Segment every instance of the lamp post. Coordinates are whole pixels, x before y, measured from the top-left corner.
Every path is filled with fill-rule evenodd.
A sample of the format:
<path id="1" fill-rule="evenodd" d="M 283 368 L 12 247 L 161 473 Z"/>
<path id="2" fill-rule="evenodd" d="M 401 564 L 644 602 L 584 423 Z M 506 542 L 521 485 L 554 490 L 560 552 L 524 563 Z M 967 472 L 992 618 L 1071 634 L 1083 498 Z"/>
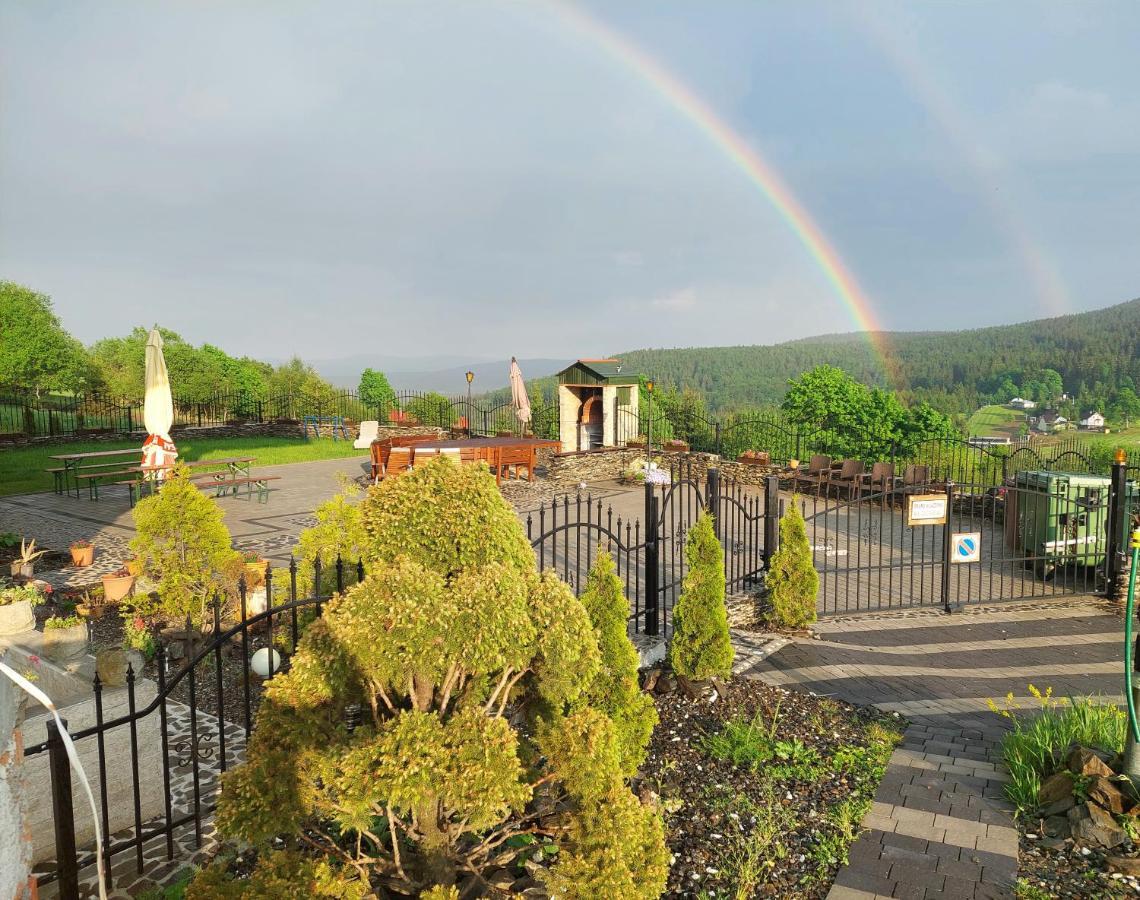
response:
<path id="1" fill-rule="evenodd" d="M 471 386 L 475 376 L 474 372 L 469 370 L 465 374 L 467 385 L 467 432 L 469 438 L 472 432 L 471 413 Z"/>
<path id="2" fill-rule="evenodd" d="M 647 450 L 647 456 L 646 471 L 648 474 L 652 461 L 652 396 L 655 383 L 651 380 L 647 380 L 645 385 L 648 398 Z"/>

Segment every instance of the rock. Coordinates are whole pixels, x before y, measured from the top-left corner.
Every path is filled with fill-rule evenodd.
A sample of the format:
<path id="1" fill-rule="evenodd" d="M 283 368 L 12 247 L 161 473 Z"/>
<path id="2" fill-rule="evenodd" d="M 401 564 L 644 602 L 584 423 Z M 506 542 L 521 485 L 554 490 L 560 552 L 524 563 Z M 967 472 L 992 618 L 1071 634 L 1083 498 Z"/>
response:
<path id="1" fill-rule="evenodd" d="M 1095 776 L 1087 789 L 1088 798 L 1110 812 L 1117 814 L 1123 814 L 1126 803 L 1125 798 L 1118 788 L 1104 776 Z"/>
<path id="2" fill-rule="evenodd" d="M 709 680 L 720 698 L 724 698 L 727 693 L 727 685 L 721 678 L 714 676 Z"/>
<path id="3" fill-rule="evenodd" d="M 489 875 L 487 880 L 490 885 L 500 890 L 508 890 L 516 880 L 515 876 L 507 869 L 501 868 Z"/>
<path id="4" fill-rule="evenodd" d="M 1126 839 L 1126 835 L 1109 813 L 1094 803 L 1085 803 L 1069 811 L 1068 818 L 1073 839 L 1079 844 L 1091 846 L 1099 846 L 1110 849 L 1123 843 Z"/>
<path id="5" fill-rule="evenodd" d="M 1042 830 L 1045 835 L 1052 838 L 1059 838 L 1063 839 L 1069 837 L 1071 829 L 1069 821 L 1066 817 L 1058 815 L 1052 815 L 1043 822 Z"/>
<path id="6" fill-rule="evenodd" d="M 662 695 L 671 693 L 677 688 L 677 683 L 674 677 L 667 673 L 662 673 L 656 682 L 654 690 L 657 694 Z"/>
<path id="7" fill-rule="evenodd" d="M 1072 796 L 1074 782 L 1071 773 L 1064 771 L 1056 773 L 1045 780 L 1039 789 L 1038 802 L 1044 805 L 1052 803 Z"/>
<path id="8" fill-rule="evenodd" d="M 655 668 L 647 671 L 645 675 L 642 687 L 647 692 L 652 692 L 655 688 L 662 674 L 661 669 Z"/>
<path id="9" fill-rule="evenodd" d="M 696 700 L 702 693 L 703 684 L 699 682 L 693 682 L 684 676 L 676 675 L 676 681 L 678 689 L 690 700 Z"/>
<path id="10" fill-rule="evenodd" d="M 124 685 L 126 680 L 127 655 L 124 650 L 116 648 L 98 650 L 96 657 L 96 672 L 103 687 L 120 687 Z"/>
<path id="11" fill-rule="evenodd" d="M 1046 819 L 1050 817 L 1061 816 L 1076 805 L 1076 799 L 1070 793 L 1069 795 L 1044 806 L 1039 811 L 1039 816 Z"/>
<path id="12" fill-rule="evenodd" d="M 1037 845 L 1045 849 L 1054 850 L 1058 850 L 1064 847 L 1067 842 L 1067 838 L 1057 837 L 1043 837 Z"/>
<path id="13" fill-rule="evenodd" d="M 1134 877 L 1140 876 L 1140 858 L 1134 857 L 1117 856 L 1111 854 L 1106 856 L 1107 865 L 1110 870 Z"/>
<path id="14" fill-rule="evenodd" d="M 1073 773 L 1086 776 L 1094 776 L 1099 775 L 1111 778 L 1115 774 L 1111 768 L 1093 751 L 1083 747 L 1077 747 L 1069 756 L 1066 762 L 1067 769 Z"/>

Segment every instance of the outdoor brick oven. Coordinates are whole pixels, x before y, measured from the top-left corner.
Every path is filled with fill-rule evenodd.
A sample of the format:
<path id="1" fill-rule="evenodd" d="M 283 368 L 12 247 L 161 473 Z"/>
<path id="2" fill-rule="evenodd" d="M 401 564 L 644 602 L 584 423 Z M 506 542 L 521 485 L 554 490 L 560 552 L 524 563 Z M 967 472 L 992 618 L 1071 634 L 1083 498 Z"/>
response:
<path id="1" fill-rule="evenodd" d="M 638 421 L 639 375 L 624 369 L 621 361 L 614 359 L 580 359 L 559 373 L 559 404 L 560 437 L 563 453 L 621 446 L 639 434 Z"/>

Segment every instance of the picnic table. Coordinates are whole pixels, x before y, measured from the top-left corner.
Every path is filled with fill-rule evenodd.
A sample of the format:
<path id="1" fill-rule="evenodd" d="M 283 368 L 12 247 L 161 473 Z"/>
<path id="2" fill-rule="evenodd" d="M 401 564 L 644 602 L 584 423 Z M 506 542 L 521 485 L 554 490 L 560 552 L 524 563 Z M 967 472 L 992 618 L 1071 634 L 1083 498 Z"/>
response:
<path id="1" fill-rule="evenodd" d="M 331 433 L 334 441 L 338 439 L 337 434 L 338 430 L 345 440 L 349 439 L 345 418 L 339 415 L 305 415 L 302 420 L 303 424 L 303 433 L 307 439 L 310 426 L 313 430 L 314 437 L 318 438 L 321 436 L 320 431 L 322 425 L 331 425 Z"/>
<path id="2" fill-rule="evenodd" d="M 61 462 L 63 467 L 46 470 L 53 475 L 56 494 L 70 493 L 72 482 L 74 483 L 76 499 L 80 498 L 80 486 L 78 476 L 80 470 L 89 470 L 113 468 L 117 466 L 121 468 L 125 464 L 117 462 L 90 462 L 94 460 L 102 460 L 117 457 L 133 456 L 141 462 L 142 452 L 141 447 L 124 449 L 52 455 L 50 459 Z"/>
<path id="3" fill-rule="evenodd" d="M 236 456 L 178 463 L 191 471 L 189 479 L 201 482 L 198 487 L 215 489 L 215 496 L 221 496 L 232 488 L 235 495 L 237 487 L 245 484 L 251 493 L 255 485 L 259 491 L 259 498 L 264 502 L 265 481 L 276 480 L 277 476 L 265 477 L 253 477 L 250 468 L 257 458 L 250 456 Z M 153 476 L 159 471 L 170 471 L 173 466 L 145 470 L 140 467 L 131 467 L 132 478 L 114 483 L 127 485 L 130 496 L 130 506 L 134 506 L 136 490 L 140 498 L 146 486 L 150 485 L 152 490 L 161 485 L 162 480 Z M 98 496 L 97 483 L 94 490 L 96 500 Z"/>
<path id="4" fill-rule="evenodd" d="M 503 470 L 513 468 L 526 468 L 528 480 L 533 481 L 537 451 L 541 447 L 561 447 L 561 441 L 529 437 L 504 436 L 502 437 L 416 440 L 408 448 L 411 452 L 411 460 L 414 467 L 416 457 L 426 451 L 433 457 L 446 450 L 459 451 L 477 451 L 496 474 L 496 480 L 501 482 Z M 387 467 L 387 454 L 373 452 L 373 468 L 374 478 L 379 475 L 378 467 Z M 377 441 L 373 446 L 377 449 L 391 449 L 376 446 L 385 445 L 386 441 Z"/>
<path id="5" fill-rule="evenodd" d="M 56 477 L 56 493 L 70 492 L 74 482 L 76 498 L 81 496 L 81 482 L 87 482 L 90 500 L 98 500 L 100 481 L 109 480 L 114 484 L 125 484 L 129 487 L 131 505 L 134 506 L 136 489 L 140 495 L 147 484 L 156 485 L 162 482 L 153 475 L 161 470 L 150 468 L 144 469 L 141 463 L 141 450 L 128 449 L 87 453 L 63 454 L 51 457 L 65 463 L 61 469 L 48 469 Z M 263 482 L 271 479 L 251 477 L 251 465 L 257 458 L 250 456 L 236 456 L 178 463 L 191 470 L 191 479 L 210 479 L 208 483 L 199 486 L 214 488 L 220 496 L 223 492 L 222 487 L 236 487 L 246 483 L 252 491 L 255 481 L 260 493 L 264 488 Z M 128 465 L 120 459 L 128 454 L 140 460 L 138 464 Z"/>

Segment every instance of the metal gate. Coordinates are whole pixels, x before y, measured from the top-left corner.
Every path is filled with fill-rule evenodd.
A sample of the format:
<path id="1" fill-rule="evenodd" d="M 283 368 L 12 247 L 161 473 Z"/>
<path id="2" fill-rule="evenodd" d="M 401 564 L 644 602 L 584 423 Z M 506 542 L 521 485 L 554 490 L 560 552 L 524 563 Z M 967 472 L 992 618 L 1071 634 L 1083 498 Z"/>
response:
<path id="1" fill-rule="evenodd" d="M 826 495 L 800 499 L 819 579 L 818 610 L 820 615 L 921 606 L 940 606 L 949 611 L 962 604 L 1092 593 L 1109 589 L 1118 581 L 1127 504 L 1115 501 L 1127 491 L 1124 468 L 1121 464 L 1100 486 L 1087 476 L 1044 473 L 1037 481 L 1025 473 L 997 486 L 987 481 L 965 484 L 929 481 L 881 490 L 841 502 Z M 946 518 L 929 524 L 908 522 L 907 506 L 916 497 L 942 498 Z"/>

